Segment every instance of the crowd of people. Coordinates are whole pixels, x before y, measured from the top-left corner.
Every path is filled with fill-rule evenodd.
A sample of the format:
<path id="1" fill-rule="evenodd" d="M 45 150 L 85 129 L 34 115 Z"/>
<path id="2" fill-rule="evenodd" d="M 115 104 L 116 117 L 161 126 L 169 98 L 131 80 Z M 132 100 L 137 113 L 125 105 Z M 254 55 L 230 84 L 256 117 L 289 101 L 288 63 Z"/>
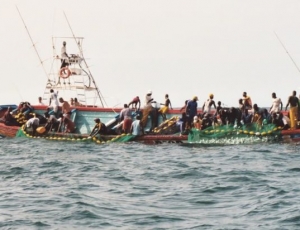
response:
<path id="1" fill-rule="evenodd" d="M 181 115 L 178 119 L 176 123 L 181 132 L 186 134 L 192 127 L 201 130 L 211 126 L 227 125 L 229 124 L 239 126 L 251 124 L 255 123 L 261 126 L 268 124 L 273 124 L 284 129 L 296 129 L 298 125 L 300 105 L 300 101 L 294 90 L 290 96 L 284 109 L 281 99 L 277 97 L 276 93 L 272 93 L 272 106 L 268 109 L 264 108 L 262 109 L 256 104 L 252 103 L 251 97 L 244 92 L 238 102 L 238 107 L 222 107 L 221 101 L 215 102 L 213 94 L 209 94 L 208 99 L 205 100 L 200 111 L 198 104 L 198 97 L 196 96 L 189 100 L 185 100 L 184 106 L 180 110 Z M 32 106 L 27 102 L 21 102 L 16 109 L 8 108 L 1 120 L 7 125 L 12 125 L 25 124 L 23 129 L 33 129 L 33 134 L 40 124 L 44 124 L 46 131 L 50 131 L 70 133 L 75 132 L 75 124 L 71 118 L 72 112 L 71 107 L 81 106 L 76 98 L 72 99 L 70 103 L 66 101 L 51 89 L 50 94 L 49 102 L 47 110 L 43 116 L 34 114 Z M 121 111 L 117 120 L 119 124 L 119 130 L 115 130 L 117 134 L 123 133 L 137 135 L 144 135 L 149 116 L 151 119 L 150 133 L 158 124 L 158 119 L 160 115 L 163 121 L 167 121 L 167 114 L 169 109 L 173 109 L 169 95 L 166 93 L 164 103 L 158 103 L 153 99 L 151 89 L 146 93 L 144 106 L 141 109 L 141 101 L 139 96 L 134 97 L 129 103 L 124 104 L 124 108 Z M 100 118 L 95 118 L 95 126 L 90 134 L 91 137 L 98 134 L 102 135 L 109 134 L 107 127 L 101 122 Z M 40 105 L 44 105 L 41 97 L 38 98 Z M 61 105 L 61 111 L 58 110 Z"/>
<path id="2" fill-rule="evenodd" d="M 227 125 L 229 124 L 237 126 L 247 125 L 255 123 L 259 126 L 257 127 L 269 124 L 273 124 L 284 129 L 295 129 L 298 127 L 298 123 L 300 112 L 300 100 L 296 95 L 296 91 L 293 91 L 291 96 L 289 97 L 284 111 L 282 100 L 277 97 L 276 93 L 272 93 L 272 106 L 268 109 L 259 107 L 257 103 L 253 104 L 250 96 L 245 92 L 243 92 L 242 96 L 238 101 L 238 107 L 222 107 L 221 101 L 215 102 L 213 94 L 209 94 L 208 99 L 205 100 L 200 111 L 198 104 L 198 97 L 196 96 L 189 100 L 185 101 L 184 106 L 180 109 L 181 117 L 176 121 L 181 133 L 186 134 L 191 128 L 195 128 L 201 130 L 205 129 L 211 126 Z M 146 93 L 144 106 L 141 110 L 141 101 L 138 96 L 134 97 L 128 104 L 124 104 L 124 108 L 121 112 L 119 118 L 119 122 L 123 122 L 122 129 L 122 133 L 130 133 L 132 126 L 133 119 L 131 110 L 133 110 L 135 114 L 139 114 L 141 120 L 139 121 L 142 131 L 146 126 L 149 115 L 151 117 L 152 125 L 150 132 L 158 125 L 158 115 L 162 116 L 164 122 L 167 118 L 166 114 L 172 108 L 168 93 L 165 96 L 165 103 L 158 104 L 152 97 L 152 92 L 151 90 Z"/>
<path id="3" fill-rule="evenodd" d="M 298 125 L 298 110 L 300 110 L 300 100 L 296 95 L 296 91 L 293 91 L 291 96 L 289 97 L 284 112 L 283 109 L 283 104 L 281 99 L 276 96 L 276 93 L 272 93 L 272 106 L 268 109 L 264 108 L 260 108 L 257 104 L 253 104 L 250 96 L 245 91 L 239 100 L 239 104 L 238 108 L 232 107 L 223 108 L 220 101 L 218 101 L 217 106 L 214 100 L 214 95 L 210 94 L 208 99 L 203 104 L 201 113 L 198 113 L 198 105 L 197 103 L 198 99 L 195 95 L 192 100 L 186 100 L 185 105 L 181 108 L 182 116 L 179 122 L 181 132 L 185 133 L 187 131 L 191 128 L 202 130 L 212 126 L 229 125 L 227 124 L 235 125 L 236 127 L 255 123 L 259 127 L 269 124 L 273 124 L 284 129 L 296 129 Z M 289 112 L 286 112 L 289 106 Z M 211 111 L 213 107 L 214 111 Z"/>

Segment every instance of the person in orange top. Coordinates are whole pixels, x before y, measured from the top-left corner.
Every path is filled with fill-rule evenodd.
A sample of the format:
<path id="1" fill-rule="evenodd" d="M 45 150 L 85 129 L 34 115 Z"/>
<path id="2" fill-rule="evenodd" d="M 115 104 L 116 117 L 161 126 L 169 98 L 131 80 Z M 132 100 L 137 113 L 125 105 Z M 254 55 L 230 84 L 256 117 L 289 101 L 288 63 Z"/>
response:
<path id="1" fill-rule="evenodd" d="M 243 100 L 244 108 L 250 110 L 248 109 L 252 109 L 252 101 L 250 96 L 249 95 L 248 97 L 246 92 L 243 92 L 243 98 L 242 98 Z"/>
<path id="2" fill-rule="evenodd" d="M 199 130 L 201 130 L 201 122 L 198 116 L 194 116 L 193 125 L 193 127 Z"/>

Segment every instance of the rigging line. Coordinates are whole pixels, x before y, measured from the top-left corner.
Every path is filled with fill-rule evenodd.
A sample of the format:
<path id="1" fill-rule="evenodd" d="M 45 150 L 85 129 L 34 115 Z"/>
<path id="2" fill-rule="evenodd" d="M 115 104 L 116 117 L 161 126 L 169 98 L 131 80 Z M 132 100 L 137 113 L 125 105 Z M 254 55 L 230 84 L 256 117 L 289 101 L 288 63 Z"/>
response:
<path id="1" fill-rule="evenodd" d="M 293 59 L 284 45 L 277 34 L 276 34 L 275 30 L 274 33 L 277 38 L 282 46 L 285 50 L 288 55 L 294 64 L 298 71 L 299 73 L 300 71 L 300 70 L 296 63 Z"/>
<path id="2" fill-rule="evenodd" d="M 43 68 L 45 74 L 48 79 L 49 79 L 47 72 L 46 73 L 45 66 L 44 67 L 43 62 L 38 52 L 36 47 L 30 34 L 28 29 L 22 16 L 17 6 L 16 7 L 18 12 L 23 23 L 28 34 L 32 44 L 38 57 L 41 64 Z"/>
<path id="3" fill-rule="evenodd" d="M 78 48 L 81 53 L 84 62 L 87 68 L 92 79 L 95 86 L 96 90 L 97 93 L 102 106 L 103 107 L 104 107 L 103 100 L 106 105 L 107 107 L 107 105 L 95 81 L 91 73 L 84 57 L 83 56 L 83 53 L 81 48 L 75 36 L 70 24 L 66 15 L 65 12 L 63 12 L 66 20 L 73 36 L 73 37 L 75 40 Z"/>

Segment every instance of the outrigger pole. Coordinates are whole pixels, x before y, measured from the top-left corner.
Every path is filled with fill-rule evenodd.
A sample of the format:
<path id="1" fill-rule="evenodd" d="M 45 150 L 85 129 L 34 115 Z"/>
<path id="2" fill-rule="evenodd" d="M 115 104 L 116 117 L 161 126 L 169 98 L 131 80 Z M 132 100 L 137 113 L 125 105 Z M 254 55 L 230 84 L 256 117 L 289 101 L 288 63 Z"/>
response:
<path id="1" fill-rule="evenodd" d="M 285 50 L 288 55 L 294 64 L 298 71 L 299 73 L 300 71 L 300 70 L 296 63 L 293 59 L 284 45 L 274 30 L 274 33 L 277 38 L 281 44 L 282 46 Z"/>
<path id="2" fill-rule="evenodd" d="M 31 36 L 23 18 L 17 6 L 16 7 L 18 12 L 20 16 L 25 27 L 31 41 L 37 55 L 43 68 L 45 74 L 49 82 L 49 78 L 46 70 L 45 69 L 44 64 L 43 66 L 43 62 L 39 54 L 35 45 Z"/>
<path id="3" fill-rule="evenodd" d="M 101 93 L 94 79 L 94 78 L 91 73 L 86 62 L 85 58 L 83 57 L 83 53 L 79 44 L 78 43 L 73 31 L 66 15 L 65 12 L 63 12 L 69 27 L 71 31 L 72 35 L 75 40 L 78 47 L 79 51 L 81 51 L 81 54 L 83 58 L 83 60 L 89 72 L 90 76 L 91 77 L 94 84 L 96 88 L 96 91 L 100 100 L 102 107 L 104 107 L 104 106 L 103 102 L 104 100 L 104 102 L 106 105 L 107 106 L 106 102 L 105 102 L 104 98 Z M 103 99 L 103 100 L 102 102 L 102 97 Z"/>

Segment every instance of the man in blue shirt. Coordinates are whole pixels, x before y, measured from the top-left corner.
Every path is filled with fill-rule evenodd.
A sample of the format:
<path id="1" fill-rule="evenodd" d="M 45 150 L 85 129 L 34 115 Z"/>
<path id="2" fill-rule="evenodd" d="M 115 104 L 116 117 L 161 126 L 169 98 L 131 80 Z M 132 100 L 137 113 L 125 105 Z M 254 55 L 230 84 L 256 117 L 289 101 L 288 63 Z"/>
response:
<path id="1" fill-rule="evenodd" d="M 198 97 L 196 96 L 194 96 L 192 100 L 188 101 L 186 108 L 186 112 L 188 125 L 188 128 L 191 128 L 192 126 L 193 119 L 197 114 L 197 105 Z"/>

